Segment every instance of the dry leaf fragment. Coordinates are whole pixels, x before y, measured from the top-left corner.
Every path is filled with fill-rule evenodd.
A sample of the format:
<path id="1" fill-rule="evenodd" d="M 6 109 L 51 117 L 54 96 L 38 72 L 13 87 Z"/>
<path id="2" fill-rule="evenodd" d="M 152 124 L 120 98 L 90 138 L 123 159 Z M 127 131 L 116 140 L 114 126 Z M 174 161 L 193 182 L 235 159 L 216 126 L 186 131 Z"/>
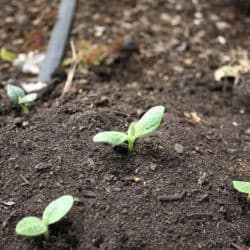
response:
<path id="1" fill-rule="evenodd" d="M 184 112 L 184 116 L 192 123 L 198 123 L 202 120 L 201 119 L 200 115 L 196 112 Z"/>
<path id="2" fill-rule="evenodd" d="M 244 74 L 250 72 L 250 60 L 246 59 L 240 59 L 239 62 L 239 71 Z"/>
<path id="3" fill-rule="evenodd" d="M 30 73 L 35 75 L 39 74 L 41 65 L 45 58 L 45 53 L 41 53 L 38 51 L 31 51 L 26 54 L 24 53 L 19 53 L 17 58 L 13 60 L 13 65 L 21 69 L 23 73 Z"/>
<path id="4" fill-rule="evenodd" d="M 15 58 L 16 60 L 17 54 L 13 53 L 15 52 L 10 51 L 3 47 L 2 49 L 1 47 L 0 54 L 0 59 L 7 62 L 12 62 Z"/>
<path id="5" fill-rule="evenodd" d="M 4 205 L 8 206 L 12 206 L 16 204 L 15 202 L 11 201 L 0 201 L 0 203 L 2 203 Z"/>
<path id="6" fill-rule="evenodd" d="M 139 183 L 141 180 L 141 178 L 139 177 L 134 177 L 134 181 L 135 183 Z"/>
<path id="7" fill-rule="evenodd" d="M 11 157 L 7 160 L 12 161 L 16 160 L 16 157 Z"/>
<path id="8" fill-rule="evenodd" d="M 250 72 L 250 60 L 245 58 L 243 59 L 239 59 L 237 64 L 235 65 L 225 65 L 216 70 L 214 74 L 215 80 L 219 82 L 223 80 L 225 78 L 231 77 L 234 78 L 234 83 L 238 83 L 240 75 L 240 74 L 244 74 Z"/>
<path id="9" fill-rule="evenodd" d="M 214 74 L 215 80 L 219 82 L 223 80 L 222 79 L 231 77 L 235 79 L 235 82 L 238 82 L 240 74 L 239 75 L 239 70 L 238 66 L 224 65 L 226 66 L 223 66 L 216 70 Z"/>

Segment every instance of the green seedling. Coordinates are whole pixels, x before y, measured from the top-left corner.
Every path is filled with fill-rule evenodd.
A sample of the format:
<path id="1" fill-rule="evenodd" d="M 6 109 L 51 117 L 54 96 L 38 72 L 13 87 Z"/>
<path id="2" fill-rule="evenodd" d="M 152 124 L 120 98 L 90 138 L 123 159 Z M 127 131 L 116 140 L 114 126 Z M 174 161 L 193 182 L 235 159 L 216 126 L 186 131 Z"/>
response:
<path id="1" fill-rule="evenodd" d="M 138 138 L 146 136 L 150 134 L 155 130 L 157 129 L 160 124 L 163 117 L 164 111 L 164 107 L 162 106 L 155 106 L 147 111 L 138 122 L 132 122 L 130 125 L 127 133 L 112 131 L 101 132 L 95 135 L 93 139 L 94 142 L 98 142 L 107 143 L 113 145 L 119 145 L 127 141 L 128 145 L 128 150 L 130 154 L 133 151 L 135 142 Z"/>
<path id="2" fill-rule="evenodd" d="M 25 113 L 28 113 L 29 111 L 27 105 L 27 104 L 32 102 L 37 99 L 37 94 L 35 93 L 28 94 L 26 95 L 23 89 L 19 87 L 10 84 L 8 85 L 7 86 L 7 94 L 11 101 L 15 104 L 21 105 L 20 106 Z"/>
<path id="3" fill-rule="evenodd" d="M 233 181 L 233 185 L 236 190 L 242 193 L 246 193 L 247 195 L 247 201 L 250 202 L 250 182 L 238 181 Z"/>
<path id="4" fill-rule="evenodd" d="M 39 217 L 32 216 L 26 217 L 19 221 L 15 229 L 17 234 L 24 236 L 32 237 L 42 235 L 42 233 L 47 241 L 49 238 L 49 233 L 48 226 L 55 223 L 63 218 L 70 210 L 73 204 L 73 197 L 70 195 L 64 195 L 51 202 L 45 209 L 43 213 L 42 219 L 38 218 Z"/>

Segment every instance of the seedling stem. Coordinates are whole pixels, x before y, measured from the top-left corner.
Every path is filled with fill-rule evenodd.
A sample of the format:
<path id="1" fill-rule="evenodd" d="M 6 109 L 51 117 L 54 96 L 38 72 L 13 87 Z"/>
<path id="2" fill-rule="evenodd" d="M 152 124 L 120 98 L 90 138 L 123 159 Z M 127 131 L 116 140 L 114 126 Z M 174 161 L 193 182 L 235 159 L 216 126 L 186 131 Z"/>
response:
<path id="1" fill-rule="evenodd" d="M 132 137 L 128 139 L 128 152 L 131 153 L 133 152 L 134 147 L 135 137 Z"/>
<path id="2" fill-rule="evenodd" d="M 27 108 L 26 104 L 20 104 L 21 107 L 24 113 L 27 113 L 25 114 L 29 113 L 29 109 Z"/>
<path id="3" fill-rule="evenodd" d="M 48 230 L 44 233 L 44 237 L 47 242 L 49 239 L 49 231 Z"/>

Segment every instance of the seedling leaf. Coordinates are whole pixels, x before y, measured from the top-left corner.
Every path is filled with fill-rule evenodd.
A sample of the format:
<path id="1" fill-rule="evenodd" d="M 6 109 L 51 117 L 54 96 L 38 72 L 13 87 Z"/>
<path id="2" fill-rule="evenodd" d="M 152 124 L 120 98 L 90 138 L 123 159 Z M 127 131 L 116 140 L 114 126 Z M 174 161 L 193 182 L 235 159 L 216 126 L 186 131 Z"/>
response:
<path id="1" fill-rule="evenodd" d="M 160 124 L 163 117 L 164 111 L 164 107 L 162 106 L 155 106 L 147 111 L 137 123 L 135 123 L 135 137 L 137 138 L 151 134 L 153 131 L 157 129 L 157 128 Z"/>
<path id="2" fill-rule="evenodd" d="M 128 137 L 125 133 L 113 131 L 109 131 L 105 132 L 101 132 L 95 135 L 93 139 L 94 142 L 99 142 L 108 143 L 114 145 L 118 145 L 124 142 L 128 139 Z"/>
<path id="3" fill-rule="evenodd" d="M 19 97 L 18 99 L 18 103 L 21 104 L 25 104 L 31 102 L 33 102 L 35 99 L 36 101 L 37 95 L 36 93 L 32 93 L 27 95 L 26 95 L 22 97 Z"/>
<path id="4" fill-rule="evenodd" d="M 23 218 L 21 221 L 20 220 L 16 226 L 16 233 L 20 235 L 33 237 L 31 236 L 37 236 L 45 233 L 48 229 L 47 227 L 40 218 L 32 216 L 28 217 Z"/>
<path id="5" fill-rule="evenodd" d="M 2 49 L 1 47 L 0 54 L 0 58 L 4 61 L 8 62 L 12 62 L 16 57 L 17 59 L 17 54 L 14 53 L 10 51 L 3 47 Z"/>
<path id="6" fill-rule="evenodd" d="M 236 190 L 240 192 L 250 194 L 250 182 L 238 181 L 233 181 L 233 185 Z"/>
<path id="7" fill-rule="evenodd" d="M 127 134 L 119 132 L 111 131 L 109 131 L 101 132 L 95 135 L 93 139 L 94 142 L 99 142 L 108 143 L 114 145 L 118 145 L 126 141 L 127 141 L 128 147 L 128 152 L 130 153 L 132 152 L 134 148 L 134 144 L 137 139 L 143 136 L 149 135 L 151 133 L 159 126 L 163 117 L 165 107 L 161 106 L 155 106 L 145 113 L 143 116 L 137 123 L 133 122 L 131 123 L 127 132 Z"/>
<path id="8" fill-rule="evenodd" d="M 7 94 L 12 102 L 14 103 L 18 103 L 19 99 L 19 97 L 24 97 L 25 95 L 25 93 L 22 88 L 9 84 L 7 87 Z"/>
<path id="9" fill-rule="evenodd" d="M 129 127 L 128 132 L 128 136 L 131 137 L 133 136 L 134 138 L 135 134 L 135 124 L 136 123 L 132 122 Z"/>
<path id="10" fill-rule="evenodd" d="M 58 221 L 66 215 L 70 210 L 73 204 L 74 200 L 72 196 L 70 195 L 64 195 L 53 201 L 45 208 L 42 219 L 45 225 L 49 225 L 54 223 Z"/>

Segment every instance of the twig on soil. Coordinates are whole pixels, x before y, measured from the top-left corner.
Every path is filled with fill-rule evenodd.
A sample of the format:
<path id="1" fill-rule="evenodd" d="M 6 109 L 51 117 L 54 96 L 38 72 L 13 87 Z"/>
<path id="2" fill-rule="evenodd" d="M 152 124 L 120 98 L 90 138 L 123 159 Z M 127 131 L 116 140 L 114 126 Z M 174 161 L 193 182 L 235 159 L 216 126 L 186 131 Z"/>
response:
<path id="1" fill-rule="evenodd" d="M 29 181 L 21 174 L 19 174 L 23 181 L 28 185 L 30 185 Z"/>
<path id="2" fill-rule="evenodd" d="M 131 115 L 120 111 L 113 111 L 114 114 L 115 112 L 115 114 L 127 117 L 131 117 Z"/>
<path id="3" fill-rule="evenodd" d="M 71 67 L 68 73 L 67 79 L 64 87 L 63 90 L 61 97 L 65 95 L 66 93 L 70 91 L 73 79 L 78 62 L 77 59 L 75 46 L 73 40 L 70 41 L 70 42 L 72 53 L 73 62 Z"/>
<path id="4" fill-rule="evenodd" d="M 240 246 L 235 243 L 232 242 L 231 245 L 232 246 L 236 249 L 239 250 L 247 250 L 247 248 L 244 248 Z"/>
<path id="5" fill-rule="evenodd" d="M 178 193 L 171 195 L 161 195 L 157 197 L 157 200 L 164 202 L 173 201 L 182 200 L 186 194 L 186 191 L 181 192 L 183 193 Z"/>

